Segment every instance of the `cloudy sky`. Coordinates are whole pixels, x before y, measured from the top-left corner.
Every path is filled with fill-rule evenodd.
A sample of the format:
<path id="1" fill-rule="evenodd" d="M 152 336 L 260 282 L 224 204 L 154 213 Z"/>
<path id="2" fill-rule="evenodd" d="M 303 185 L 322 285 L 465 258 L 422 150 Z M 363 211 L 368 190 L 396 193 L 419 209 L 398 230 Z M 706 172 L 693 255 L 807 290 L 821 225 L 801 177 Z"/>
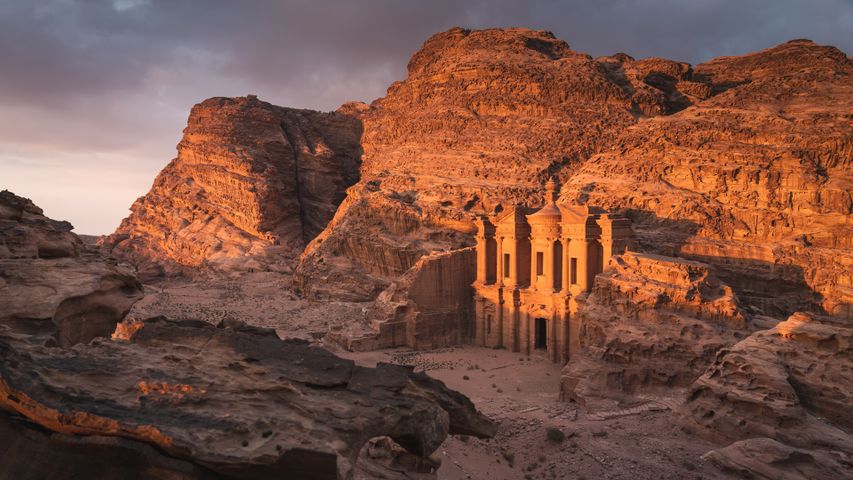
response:
<path id="1" fill-rule="evenodd" d="M 369 101 L 383 95 L 390 82 L 404 78 L 407 60 L 430 34 L 456 26 L 471 28 L 517 26 L 551 30 L 574 49 L 596 55 L 623 51 L 635 57 L 658 56 L 698 63 L 720 55 L 740 54 L 765 48 L 793 38 L 808 38 L 853 53 L 853 0 L 600 0 L 596 1 L 410 0 L 269 0 L 0 0 L 0 187 L 33 199 L 50 217 L 72 221 L 78 233 L 101 234 L 113 231 L 135 198 L 147 192 L 155 175 L 174 155 L 190 106 L 208 97 L 256 94 L 266 101 L 285 106 L 331 110 L 347 100 Z"/>

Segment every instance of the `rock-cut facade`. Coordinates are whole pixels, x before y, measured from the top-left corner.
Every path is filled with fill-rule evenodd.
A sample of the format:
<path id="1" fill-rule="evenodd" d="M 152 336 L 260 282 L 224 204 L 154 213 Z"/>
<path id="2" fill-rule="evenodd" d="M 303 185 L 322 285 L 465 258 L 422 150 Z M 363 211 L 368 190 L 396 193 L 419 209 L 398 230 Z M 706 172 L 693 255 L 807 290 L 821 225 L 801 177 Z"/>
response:
<path id="1" fill-rule="evenodd" d="M 493 217 L 482 216 L 477 221 L 477 277 L 473 284 L 475 313 L 474 338 L 475 345 L 509 349 L 529 355 L 536 353 L 544 354 L 553 362 L 566 363 L 580 347 L 577 313 L 592 285 L 595 275 L 603 271 L 612 256 L 623 253 L 632 245 L 633 235 L 630 220 L 617 214 L 603 212 L 586 205 L 557 206 L 555 202 L 557 186 L 551 179 L 546 186 L 545 204 L 539 211 L 523 206 L 515 206 Z"/>

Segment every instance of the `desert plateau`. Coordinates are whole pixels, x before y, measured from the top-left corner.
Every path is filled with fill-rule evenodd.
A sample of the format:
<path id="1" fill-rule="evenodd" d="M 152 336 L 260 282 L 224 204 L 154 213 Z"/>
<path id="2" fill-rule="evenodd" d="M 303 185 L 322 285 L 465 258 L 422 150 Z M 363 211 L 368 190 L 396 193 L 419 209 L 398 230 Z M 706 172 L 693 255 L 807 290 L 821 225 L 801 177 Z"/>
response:
<path id="1" fill-rule="evenodd" d="M 14 142 L 0 139 L 0 232 L 0 480 L 389 479 L 456 480 L 853 479 L 853 62 L 845 34 L 838 45 L 794 37 L 768 44 L 757 32 L 801 32 L 830 35 L 853 32 L 853 6 L 846 4 L 831 23 L 818 6 L 799 23 L 762 21 L 746 33 L 696 48 L 691 62 L 644 54 L 664 45 L 657 37 L 585 30 L 567 12 L 599 19 L 578 2 L 479 5 L 466 11 L 475 27 L 446 27 L 459 5 L 382 6 L 350 37 L 353 22 L 371 13 L 353 6 L 322 9 L 286 3 L 183 7 L 145 1 L 116 1 L 97 6 L 77 3 L 0 7 L 0 17 L 27 19 L 35 32 L 46 25 L 80 27 L 79 61 L 98 75 L 27 82 L 28 63 L 15 60 L 14 96 L 0 116 Z M 72 89 L 44 112 L 102 111 L 85 96 L 124 68 L 125 56 L 106 58 L 140 41 L 119 92 L 178 85 L 191 102 L 182 133 L 161 117 L 167 97 L 147 97 L 127 116 L 112 112 L 96 121 L 81 113 L 49 142 L 32 140 L 32 152 L 72 139 L 82 156 L 57 156 L 56 162 L 91 156 L 87 130 L 128 128 L 138 138 L 149 128 L 179 138 L 175 156 L 146 160 L 160 170 L 115 219 L 104 213 L 120 200 L 97 192 L 125 185 L 94 162 L 110 156 L 99 152 L 73 168 L 93 168 L 82 185 L 66 190 L 77 178 L 28 158 L 21 129 L 40 97 L 29 91 Z M 376 52 L 399 52 L 413 41 L 403 76 L 383 84 L 375 101 L 343 96 L 386 78 Z M 109 230 L 78 230 L 41 189 L 29 190 L 22 167 L 86 222 L 113 222 Z M 212 48 L 180 48 L 173 64 L 136 71 L 168 44 L 197 36 Z M 575 26 L 584 45 L 624 43 L 624 52 L 590 53 L 572 43 L 572 31 L 517 27 L 525 23 Z M 719 35 L 714 18 L 696 5 L 678 5 L 669 13 L 691 19 L 708 16 L 701 33 Z M 323 36 L 261 48 L 258 37 L 270 42 L 324 25 Z M 231 96 L 240 69 L 256 72 L 258 89 Z M 297 86 L 338 103 L 332 108 L 306 93 L 293 104 L 276 104 Z M 96 144 L 131 156 L 121 136 Z M 647 14 L 614 15 L 611 21 L 640 26 Z M 778 19 L 802 11 L 790 1 L 775 4 Z M 97 193 L 94 207 L 75 207 L 83 189 Z M 290 57 L 314 51 L 340 51 L 340 56 Z M 135 101 L 131 92 L 111 102 Z"/>

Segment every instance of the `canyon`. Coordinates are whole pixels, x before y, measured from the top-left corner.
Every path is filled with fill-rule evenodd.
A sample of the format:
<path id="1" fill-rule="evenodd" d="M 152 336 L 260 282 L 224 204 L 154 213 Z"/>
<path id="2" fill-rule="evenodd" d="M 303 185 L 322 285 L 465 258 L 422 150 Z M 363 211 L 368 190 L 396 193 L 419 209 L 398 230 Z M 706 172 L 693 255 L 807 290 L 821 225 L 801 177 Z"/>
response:
<path id="1" fill-rule="evenodd" d="M 176 154 L 114 233 L 85 245 L 66 222 L 50 221 L 30 201 L 7 192 L 0 193 L 0 348 L 11 361 L 0 366 L 0 438 L 8 439 L 6 452 L 62 452 L 63 463 L 80 472 L 114 468 L 108 463 L 88 467 L 81 451 L 120 452 L 155 478 L 266 478 L 287 467 L 309 478 L 655 478 L 659 476 L 715 478 L 848 478 L 853 465 L 848 406 L 853 394 L 853 61 L 839 49 L 799 38 L 759 52 L 691 64 L 660 58 L 635 59 L 623 53 L 593 58 L 547 32 L 518 28 L 475 30 L 454 28 L 430 37 L 408 62 L 407 76 L 370 104 L 349 101 L 332 113 L 292 109 L 245 97 L 207 99 L 193 107 Z M 486 224 L 550 209 L 618 220 L 630 234 L 571 295 L 571 349 L 561 354 L 476 341 L 476 291 Z M 25 462 L 0 468 L 0 478 L 21 476 Z M 45 467 L 40 476 L 58 479 L 59 472 Z M 569 437 L 551 441 L 551 429 Z"/>

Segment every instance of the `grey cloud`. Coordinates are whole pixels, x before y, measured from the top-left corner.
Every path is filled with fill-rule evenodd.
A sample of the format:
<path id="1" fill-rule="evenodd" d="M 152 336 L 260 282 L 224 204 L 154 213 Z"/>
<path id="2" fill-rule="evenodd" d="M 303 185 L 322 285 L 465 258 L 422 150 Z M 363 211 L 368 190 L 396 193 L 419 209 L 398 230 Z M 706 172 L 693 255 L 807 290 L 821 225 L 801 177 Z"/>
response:
<path id="1" fill-rule="evenodd" d="M 551 30 L 577 50 L 600 56 L 621 51 L 637 57 L 660 56 L 697 63 L 721 55 L 740 54 L 766 48 L 792 38 L 805 37 L 850 52 L 853 45 L 853 3 L 846 0 L 601 0 L 597 1 L 417 0 L 301 0 L 285 1 L 263 0 L 4 0 L 0 6 L 0 160 L 14 150 L 16 161 L 42 161 L 52 148 L 56 153 L 75 152 L 76 169 L 98 172 L 113 154 L 111 168 L 137 172 L 139 163 L 154 171 L 170 159 L 191 105 L 208 97 L 254 94 L 279 105 L 330 110 L 349 100 L 369 101 L 383 95 L 389 83 L 404 78 L 407 60 L 431 34 L 456 26 L 475 28 L 517 26 Z M 103 233 L 118 223 L 112 212 L 99 217 L 98 205 L 80 205 L 88 214 L 82 223 Z M 0 187 L 16 188 L 25 170 L 0 170 Z M 153 179 L 139 178 L 133 195 L 143 194 Z M 65 186 L 47 177 L 45 188 L 62 190 Z M 66 202 L 76 202 L 70 189 Z"/>

